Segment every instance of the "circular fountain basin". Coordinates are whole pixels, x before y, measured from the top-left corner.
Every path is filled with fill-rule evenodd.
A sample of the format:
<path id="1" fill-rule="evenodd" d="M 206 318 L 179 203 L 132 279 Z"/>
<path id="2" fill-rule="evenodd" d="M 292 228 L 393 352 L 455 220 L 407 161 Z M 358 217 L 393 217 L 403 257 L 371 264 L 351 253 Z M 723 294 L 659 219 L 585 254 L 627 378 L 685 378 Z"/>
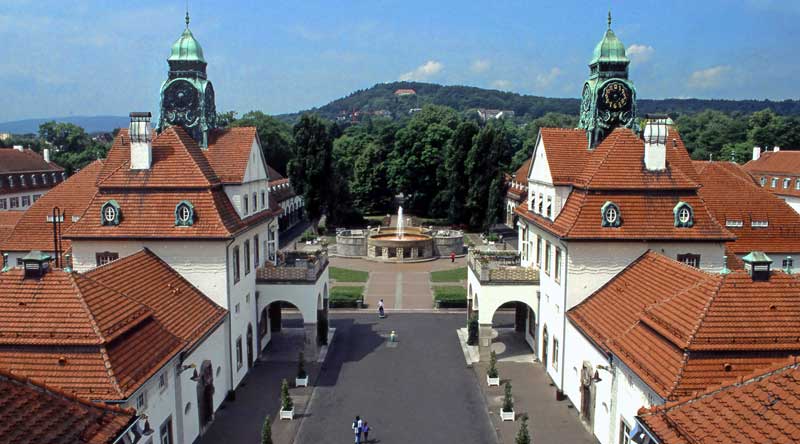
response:
<path id="1" fill-rule="evenodd" d="M 393 229 L 382 229 L 370 234 L 367 240 L 367 256 L 372 259 L 390 262 L 401 262 L 425 260 L 432 258 L 434 255 L 433 240 L 432 236 L 421 233 L 420 229 L 416 227 L 408 227 L 403 230 L 402 239 L 398 235 L 397 230 Z"/>

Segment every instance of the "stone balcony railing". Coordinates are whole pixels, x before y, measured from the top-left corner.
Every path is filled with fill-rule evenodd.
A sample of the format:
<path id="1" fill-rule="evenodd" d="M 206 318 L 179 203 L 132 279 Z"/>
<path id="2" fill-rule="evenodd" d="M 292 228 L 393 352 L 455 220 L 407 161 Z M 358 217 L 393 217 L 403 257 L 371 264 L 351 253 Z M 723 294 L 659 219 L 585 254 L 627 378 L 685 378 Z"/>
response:
<path id="1" fill-rule="evenodd" d="M 326 250 L 321 250 L 313 253 L 301 252 L 289 252 L 280 257 L 277 265 L 268 263 L 257 270 L 257 283 L 294 283 L 298 284 L 315 283 L 328 266 L 328 256 Z"/>
<path id="2" fill-rule="evenodd" d="M 507 284 L 510 285 L 539 285 L 539 269 L 532 267 L 525 267 L 521 265 L 519 254 L 515 252 L 499 251 L 483 251 L 471 250 L 468 255 L 468 266 L 482 284 L 499 285 Z"/>

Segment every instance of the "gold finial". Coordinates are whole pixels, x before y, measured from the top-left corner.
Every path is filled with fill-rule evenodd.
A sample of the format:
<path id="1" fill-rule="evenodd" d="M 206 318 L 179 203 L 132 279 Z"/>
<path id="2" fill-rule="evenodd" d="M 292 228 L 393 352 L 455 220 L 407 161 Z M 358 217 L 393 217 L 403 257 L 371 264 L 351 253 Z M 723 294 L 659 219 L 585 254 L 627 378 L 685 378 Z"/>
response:
<path id="1" fill-rule="evenodd" d="M 608 29 L 611 29 L 611 25 L 612 19 L 611 12 L 609 9 L 608 14 Z M 188 15 L 186 16 L 188 17 Z M 186 19 L 188 20 L 188 18 Z"/>
<path id="2" fill-rule="evenodd" d="M 187 29 L 188 29 L 190 21 L 189 10 L 189 1 L 187 0 L 186 3 L 186 10 L 185 21 Z"/>

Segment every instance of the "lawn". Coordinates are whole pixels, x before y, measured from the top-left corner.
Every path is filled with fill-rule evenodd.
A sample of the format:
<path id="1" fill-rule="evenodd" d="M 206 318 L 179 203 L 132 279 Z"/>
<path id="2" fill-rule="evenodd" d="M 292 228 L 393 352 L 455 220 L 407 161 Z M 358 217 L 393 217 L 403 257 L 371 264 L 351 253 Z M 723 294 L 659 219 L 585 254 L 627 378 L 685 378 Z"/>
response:
<path id="1" fill-rule="evenodd" d="M 467 303 L 467 298 L 466 289 L 460 286 L 435 286 L 433 289 L 435 302 L 437 302 L 439 307 L 443 308 L 454 307 L 466 307 Z"/>
<path id="2" fill-rule="evenodd" d="M 430 273 L 432 282 L 457 282 L 467 279 L 467 271 L 466 266 L 462 268 L 452 269 L 448 270 L 436 271 Z"/>
<path id="3" fill-rule="evenodd" d="M 366 282 L 368 278 L 369 272 L 348 269 L 335 267 L 330 267 L 330 278 L 338 282 Z"/>
<path id="4" fill-rule="evenodd" d="M 358 301 L 362 300 L 364 287 L 362 286 L 336 286 L 331 288 L 330 293 L 330 306 L 335 308 L 338 307 L 358 307 Z"/>

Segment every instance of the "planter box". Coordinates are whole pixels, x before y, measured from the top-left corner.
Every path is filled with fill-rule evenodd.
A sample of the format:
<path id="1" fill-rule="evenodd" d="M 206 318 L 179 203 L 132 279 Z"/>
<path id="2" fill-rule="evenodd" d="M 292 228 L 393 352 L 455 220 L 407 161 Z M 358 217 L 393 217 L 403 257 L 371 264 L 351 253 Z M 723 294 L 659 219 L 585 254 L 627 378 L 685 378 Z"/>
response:
<path id="1" fill-rule="evenodd" d="M 513 410 L 509 412 L 506 411 L 501 409 L 500 414 L 502 422 L 503 421 L 515 421 L 515 414 Z"/>
<path id="2" fill-rule="evenodd" d="M 280 410 L 280 419 L 283 420 L 285 419 L 292 420 L 294 415 L 294 406 L 292 409 L 287 411 L 285 410 Z"/>
<path id="3" fill-rule="evenodd" d="M 295 386 L 298 387 L 308 387 L 308 380 L 309 378 L 307 374 L 304 378 L 295 377 Z"/>
<path id="4" fill-rule="evenodd" d="M 500 384 L 500 377 L 492 378 L 487 375 L 487 383 L 489 387 L 494 386 L 499 386 Z"/>

